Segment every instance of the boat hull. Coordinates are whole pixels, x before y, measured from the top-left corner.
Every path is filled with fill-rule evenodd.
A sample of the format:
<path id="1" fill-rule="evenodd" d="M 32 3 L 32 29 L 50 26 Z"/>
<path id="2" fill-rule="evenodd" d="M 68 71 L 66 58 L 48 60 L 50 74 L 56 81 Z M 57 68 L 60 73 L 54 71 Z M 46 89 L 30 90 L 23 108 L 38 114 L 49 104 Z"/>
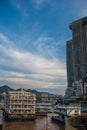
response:
<path id="1" fill-rule="evenodd" d="M 47 113 L 45 112 L 38 112 L 40 111 L 36 112 L 35 116 L 36 115 L 37 116 L 43 117 L 47 116 Z"/>
<path id="2" fill-rule="evenodd" d="M 61 121 L 58 117 L 54 116 L 52 116 L 51 119 L 52 121 L 57 123 L 64 124 L 65 124 L 65 121 Z"/>
<path id="3" fill-rule="evenodd" d="M 11 117 L 13 116 L 5 112 L 3 112 L 3 116 L 6 121 L 24 121 L 22 122 L 29 121 L 35 121 L 36 120 L 36 116 L 35 115 L 31 115 L 27 117 L 23 116 L 25 115 L 19 116 L 21 115 L 17 115 L 13 117 Z"/>

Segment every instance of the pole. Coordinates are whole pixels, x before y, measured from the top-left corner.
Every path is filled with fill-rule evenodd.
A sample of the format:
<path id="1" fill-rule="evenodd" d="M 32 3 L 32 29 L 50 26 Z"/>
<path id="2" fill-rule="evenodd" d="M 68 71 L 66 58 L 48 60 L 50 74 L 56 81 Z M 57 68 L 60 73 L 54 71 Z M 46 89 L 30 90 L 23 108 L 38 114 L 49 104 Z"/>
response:
<path id="1" fill-rule="evenodd" d="M 84 79 L 83 77 L 82 81 L 83 93 L 83 99 L 84 97 Z"/>
<path id="2" fill-rule="evenodd" d="M 48 130 L 48 120 L 47 109 L 46 112 L 46 130 Z"/>

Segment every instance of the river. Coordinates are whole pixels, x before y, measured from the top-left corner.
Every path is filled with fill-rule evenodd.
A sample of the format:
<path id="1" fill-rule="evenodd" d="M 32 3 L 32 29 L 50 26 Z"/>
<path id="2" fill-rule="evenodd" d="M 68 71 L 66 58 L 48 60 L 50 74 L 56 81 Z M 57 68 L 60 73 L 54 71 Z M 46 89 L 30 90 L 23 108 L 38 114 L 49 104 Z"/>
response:
<path id="1" fill-rule="evenodd" d="M 48 114 L 47 118 L 45 117 L 39 117 L 33 122 L 10 122 L 2 121 L 3 125 L 3 130 L 65 130 L 64 125 L 60 125 L 51 121 L 51 118 L 52 114 Z"/>

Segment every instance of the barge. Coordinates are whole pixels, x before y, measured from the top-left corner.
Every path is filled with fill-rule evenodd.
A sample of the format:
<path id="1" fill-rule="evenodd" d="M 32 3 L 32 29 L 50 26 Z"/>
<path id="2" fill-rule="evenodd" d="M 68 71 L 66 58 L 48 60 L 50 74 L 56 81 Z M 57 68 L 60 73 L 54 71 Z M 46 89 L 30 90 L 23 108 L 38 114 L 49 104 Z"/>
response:
<path id="1" fill-rule="evenodd" d="M 8 121 L 34 121 L 36 119 L 35 108 L 36 102 L 36 98 L 35 94 L 28 92 L 27 92 L 23 89 L 20 90 L 22 91 L 10 91 L 5 94 L 4 99 L 3 114 L 4 119 Z"/>

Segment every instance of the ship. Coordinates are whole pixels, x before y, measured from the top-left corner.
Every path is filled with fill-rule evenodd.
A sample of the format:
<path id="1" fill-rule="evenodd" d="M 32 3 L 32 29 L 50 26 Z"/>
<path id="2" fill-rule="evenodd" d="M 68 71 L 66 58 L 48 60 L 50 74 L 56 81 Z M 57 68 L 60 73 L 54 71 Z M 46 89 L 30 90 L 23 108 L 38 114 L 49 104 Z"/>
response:
<path id="1" fill-rule="evenodd" d="M 55 110 L 55 113 L 58 115 L 54 116 L 51 117 L 52 121 L 59 123 L 65 124 L 66 120 L 70 117 L 80 116 L 81 114 L 81 107 L 79 106 L 57 106 Z"/>
<path id="2" fill-rule="evenodd" d="M 8 91 L 4 96 L 4 101 L 3 112 L 3 116 L 5 120 L 10 121 L 34 121 L 36 118 L 35 110 L 36 102 L 36 95 L 30 92 L 25 91 L 23 88 L 19 91 Z"/>
<path id="3" fill-rule="evenodd" d="M 38 116 L 42 117 L 47 116 L 47 114 L 45 110 L 36 110 L 36 116 Z"/>

